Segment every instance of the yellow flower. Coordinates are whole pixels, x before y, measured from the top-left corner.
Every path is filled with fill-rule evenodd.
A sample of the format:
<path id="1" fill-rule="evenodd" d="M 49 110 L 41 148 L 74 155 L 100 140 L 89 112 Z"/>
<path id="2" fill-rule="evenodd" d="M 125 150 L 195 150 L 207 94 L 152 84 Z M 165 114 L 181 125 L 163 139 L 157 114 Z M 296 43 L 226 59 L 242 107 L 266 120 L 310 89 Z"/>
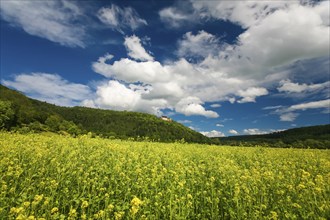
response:
<path id="1" fill-rule="evenodd" d="M 109 204 L 107 208 L 110 212 L 114 209 L 114 205 L 110 204 L 110 206 Z"/>
<path id="2" fill-rule="evenodd" d="M 41 195 L 37 195 L 34 197 L 34 201 L 38 203 L 39 202 L 43 199 L 43 194 Z"/>
<path id="3" fill-rule="evenodd" d="M 25 208 L 29 207 L 31 203 L 27 201 L 28 202 L 24 202 L 23 205 Z"/>
<path id="4" fill-rule="evenodd" d="M 24 211 L 24 208 L 23 207 L 15 208 L 17 207 L 13 207 L 10 209 L 10 213 L 17 214 L 18 214 Z"/>
<path id="5" fill-rule="evenodd" d="M 132 207 L 130 211 L 132 215 L 135 215 L 138 211 L 139 210 L 138 206 L 132 206 Z"/>
<path id="6" fill-rule="evenodd" d="M 305 185 L 300 183 L 297 187 L 298 190 L 305 189 L 307 187 Z"/>
<path id="7" fill-rule="evenodd" d="M 113 213 L 115 214 L 115 220 L 119 220 L 122 219 L 122 218 L 124 214 L 124 212 L 120 211 L 122 212 L 117 212 Z"/>
<path id="8" fill-rule="evenodd" d="M 276 220 L 278 219 L 278 214 L 274 211 L 270 211 L 270 215 L 269 219 Z"/>
<path id="9" fill-rule="evenodd" d="M 303 170 L 302 171 L 302 178 L 306 179 L 310 177 L 310 173 Z"/>
<path id="10" fill-rule="evenodd" d="M 105 213 L 103 210 L 101 210 L 96 214 L 94 214 L 94 218 L 98 219 L 103 217 Z"/>
<path id="11" fill-rule="evenodd" d="M 51 214 L 54 214 L 58 212 L 58 208 L 57 207 L 54 207 L 53 209 L 52 207 Z"/>
<path id="12" fill-rule="evenodd" d="M 16 207 L 12 207 L 10 210 L 10 213 L 16 213 Z"/>
<path id="13" fill-rule="evenodd" d="M 82 214 L 81 217 L 82 220 L 83 220 L 87 219 L 87 215 L 86 214 Z"/>
<path id="14" fill-rule="evenodd" d="M 77 214 L 76 209 L 72 209 L 71 207 L 69 214 L 70 217 L 76 217 Z"/>
<path id="15" fill-rule="evenodd" d="M 139 206 L 143 203 L 139 198 L 135 197 L 131 200 L 131 205 L 134 206 Z"/>
<path id="16" fill-rule="evenodd" d="M 88 207 L 88 205 L 89 205 L 87 201 L 83 201 L 81 207 L 83 209 Z"/>
<path id="17" fill-rule="evenodd" d="M 25 215 L 21 214 L 19 214 L 16 218 L 16 220 L 26 220 L 27 217 Z"/>

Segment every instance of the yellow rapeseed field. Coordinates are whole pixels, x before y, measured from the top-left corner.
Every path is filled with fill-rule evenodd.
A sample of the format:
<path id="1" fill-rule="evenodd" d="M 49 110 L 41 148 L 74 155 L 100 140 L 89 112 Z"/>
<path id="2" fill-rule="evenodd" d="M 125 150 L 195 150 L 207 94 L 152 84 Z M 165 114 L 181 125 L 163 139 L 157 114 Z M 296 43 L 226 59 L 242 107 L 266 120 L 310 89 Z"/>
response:
<path id="1" fill-rule="evenodd" d="M 330 219 L 330 150 L 251 148 L 214 146 L 178 143 L 171 144 L 109 140 L 84 136 L 75 138 L 47 134 L 31 134 L 23 135 L 0 132 L 0 219 L 138 219 L 313 219 Z"/>

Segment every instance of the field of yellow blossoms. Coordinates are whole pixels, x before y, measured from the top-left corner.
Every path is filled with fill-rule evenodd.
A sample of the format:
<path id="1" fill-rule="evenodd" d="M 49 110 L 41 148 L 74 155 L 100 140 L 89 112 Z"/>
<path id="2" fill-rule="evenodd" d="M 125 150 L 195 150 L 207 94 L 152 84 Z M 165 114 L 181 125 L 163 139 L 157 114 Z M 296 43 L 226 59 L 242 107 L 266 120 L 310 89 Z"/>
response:
<path id="1" fill-rule="evenodd" d="M 250 148 L 214 146 L 180 143 L 167 144 L 163 143 L 137 142 L 92 138 L 85 136 L 74 138 L 48 134 L 29 134 L 23 135 L 0 132 L 0 219 L 162 219 L 330 219 L 330 150 Z"/>

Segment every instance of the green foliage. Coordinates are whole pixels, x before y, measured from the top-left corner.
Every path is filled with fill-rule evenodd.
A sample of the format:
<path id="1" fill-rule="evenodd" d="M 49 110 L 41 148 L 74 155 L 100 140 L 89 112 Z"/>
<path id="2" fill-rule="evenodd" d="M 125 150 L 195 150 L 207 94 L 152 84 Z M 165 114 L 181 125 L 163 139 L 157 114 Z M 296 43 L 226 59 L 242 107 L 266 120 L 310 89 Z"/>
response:
<path id="1" fill-rule="evenodd" d="M 0 129 L 4 128 L 9 129 L 12 124 L 14 119 L 15 113 L 13 109 L 12 110 L 12 106 L 11 102 L 7 101 L 4 101 L 0 100 Z"/>
<path id="2" fill-rule="evenodd" d="M 330 219 L 330 150 L 304 149 L 279 149 L 254 147 L 248 148 L 204 145 L 181 143 L 165 143 L 137 142 L 91 138 L 86 135 L 74 138 L 52 134 L 29 134 L 25 135 L 0 132 L 0 219 L 199 219 L 249 219 L 253 220 L 266 219 Z"/>
<path id="3" fill-rule="evenodd" d="M 60 127 L 62 119 L 57 115 L 50 115 L 47 119 L 46 118 L 45 125 L 47 125 L 51 131 L 56 132 L 54 131 L 59 131 L 60 129 Z"/>

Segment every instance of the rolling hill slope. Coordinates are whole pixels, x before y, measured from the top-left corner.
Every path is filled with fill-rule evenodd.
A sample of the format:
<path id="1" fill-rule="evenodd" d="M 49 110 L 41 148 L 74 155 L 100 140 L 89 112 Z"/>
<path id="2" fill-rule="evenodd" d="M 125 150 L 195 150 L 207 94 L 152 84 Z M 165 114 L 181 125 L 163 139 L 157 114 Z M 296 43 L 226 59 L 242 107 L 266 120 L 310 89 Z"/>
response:
<path id="1" fill-rule="evenodd" d="M 149 138 L 153 140 L 165 142 L 170 142 L 183 139 L 188 142 L 203 143 L 211 143 L 210 139 L 199 133 L 188 128 L 181 124 L 174 121 L 171 122 L 165 121 L 153 115 L 144 113 L 115 111 L 89 108 L 85 107 L 62 107 L 29 98 L 19 92 L 10 89 L 0 84 L 0 114 L 10 116 L 2 119 L 2 127 L 10 130 L 14 129 L 40 131 L 66 132 L 75 135 L 90 132 L 105 137 L 110 137 L 126 139 L 127 138 Z"/>

